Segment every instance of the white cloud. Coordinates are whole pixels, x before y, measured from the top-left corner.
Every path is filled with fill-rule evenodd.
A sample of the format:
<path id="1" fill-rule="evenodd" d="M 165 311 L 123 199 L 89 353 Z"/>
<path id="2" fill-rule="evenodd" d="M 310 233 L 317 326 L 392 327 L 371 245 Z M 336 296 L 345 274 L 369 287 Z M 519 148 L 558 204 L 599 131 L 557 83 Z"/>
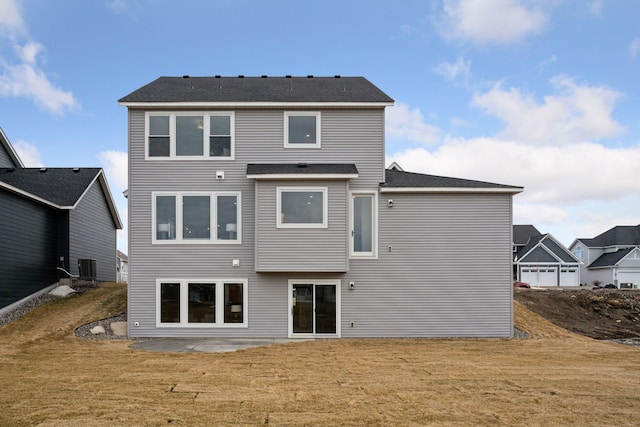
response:
<path id="1" fill-rule="evenodd" d="M 444 12 L 441 20 L 438 25 L 439 29 L 446 38 L 466 40 L 481 44 L 509 44 L 520 40 L 531 34 L 537 33 L 543 30 L 548 20 L 547 16 L 539 6 L 526 7 L 521 0 L 444 0 Z"/>
<path id="2" fill-rule="evenodd" d="M 41 160 L 41 154 L 35 145 L 23 140 L 18 140 L 16 143 L 12 144 L 18 155 L 26 167 L 40 167 L 44 166 Z"/>
<path id="3" fill-rule="evenodd" d="M 99 154 L 99 159 L 103 166 L 110 183 L 115 187 L 115 190 L 120 193 L 128 188 L 128 160 L 126 152 L 114 151 L 104 151 Z"/>
<path id="4" fill-rule="evenodd" d="M 409 142 L 423 144 L 431 144 L 439 140 L 440 130 L 436 127 L 425 123 L 424 117 L 418 108 L 412 109 L 407 105 L 402 103 L 398 103 L 394 106 L 386 109 L 386 131 L 387 135 L 394 139 Z"/>
<path id="5" fill-rule="evenodd" d="M 4 96 L 25 97 L 30 98 L 40 107 L 54 114 L 63 114 L 67 111 L 78 110 L 79 104 L 72 93 L 61 89 L 55 86 L 49 79 L 44 72 L 28 63 L 23 63 L 14 65 L 5 65 L 4 72 L 0 77 L 0 95 Z"/>
<path id="6" fill-rule="evenodd" d="M 13 0 L 0 0 L 0 29 L 12 34 L 23 32 L 25 27 L 17 2 Z"/>
<path id="7" fill-rule="evenodd" d="M 461 81 L 467 82 L 471 75 L 470 66 L 471 64 L 469 60 L 466 60 L 460 55 L 455 63 L 442 62 L 432 69 L 437 74 L 443 76 L 447 80 L 451 81 L 460 78 Z"/>
<path id="8" fill-rule="evenodd" d="M 486 93 L 475 95 L 472 100 L 472 104 L 480 108 L 486 113 L 506 122 L 506 127 L 500 136 L 505 139 L 541 144 L 562 144 L 611 137 L 623 131 L 623 127 L 612 118 L 612 112 L 616 102 L 622 96 L 619 92 L 603 87 L 581 85 L 566 77 L 560 76 L 551 80 L 557 93 L 546 97 L 542 103 L 538 103 L 533 95 L 521 93 L 517 88 L 504 89 L 499 83 Z"/>
<path id="9" fill-rule="evenodd" d="M 637 59 L 640 53 L 640 37 L 636 37 L 630 44 L 628 48 L 629 54 L 630 56 L 633 60 Z"/>
<path id="10" fill-rule="evenodd" d="M 38 65 L 38 56 L 45 50 L 43 45 L 26 37 L 26 28 L 18 7 L 18 3 L 11 0 L 0 0 L 0 36 L 8 39 L 13 46 L 16 57 L 9 57 L 5 55 L 0 55 L 0 96 L 24 97 L 31 99 L 41 108 L 51 113 L 60 115 L 68 111 L 79 110 L 79 104 L 72 93 L 59 88 Z"/>

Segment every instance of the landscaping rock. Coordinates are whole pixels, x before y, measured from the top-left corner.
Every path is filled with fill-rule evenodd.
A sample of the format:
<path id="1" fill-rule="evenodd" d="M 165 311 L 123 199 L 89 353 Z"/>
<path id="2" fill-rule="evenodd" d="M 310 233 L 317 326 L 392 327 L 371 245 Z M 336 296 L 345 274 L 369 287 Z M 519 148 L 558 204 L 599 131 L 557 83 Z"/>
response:
<path id="1" fill-rule="evenodd" d="M 58 286 L 52 290 L 49 294 L 55 296 L 62 297 L 66 297 L 73 293 L 77 291 L 66 285 L 61 285 L 63 286 Z"/>
<path id="2" fill-rule="evenodd" d="M 110 327 L 112 334 L 118 336 L 126 336 L 127 334 L 127 322 L 121 322 L 114 322 L 110 323 Z"/>
<path id="3" fill-rule="evenodd" d="M 96 335 L 105 334 L 106 332 L 104 327 L 100 325 L 94 327 L 89 331 L 94 335 Z"/>

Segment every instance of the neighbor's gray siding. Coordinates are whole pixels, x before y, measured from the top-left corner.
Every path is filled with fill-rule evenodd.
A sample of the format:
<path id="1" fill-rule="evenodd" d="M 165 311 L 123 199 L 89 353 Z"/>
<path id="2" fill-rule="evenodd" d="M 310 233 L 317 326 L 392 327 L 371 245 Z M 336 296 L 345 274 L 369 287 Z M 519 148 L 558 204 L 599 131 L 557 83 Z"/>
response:
<path id="1" fill-rule="evenodd" d="M 71 273 L 78 274 L 78 259 L 96 259 L 97 280 L 104 281 L 116 281 L 116 228 L 103 191 L 97 179 L 91 185 L 76 207 L 69 212 L 69 256 Z"/>
<path id="2" fill-rule="evenodd" d="M 518 261 L 521 263 L 541 262 L 559 264 L 560 262 L 554 257 L 541 247 L 537 247 L 526 256 Z"/>
<path id="3" fill-rule="evenodd" d="M 0 143 L 0 167 L 12 168 L 18 166 L 16 165 L 15 165 L 12 159 L 9 155 L 9 154 L 4 147 L 4 145 Z"/>
<path id="4" fill-rule="evenodd" d="M 56 266 L 56 224 L 57 212 L 53 209 L 0 189 L 0 308 L 17 301 L 52 284 L 57 281 Z"/>
<path id="5" fill-rule="evenodd" d="M 348 270 L 348 243 L 347 236 L 349 223 L 347 215 L 348 203 L 347 181 L 305 181 L 274 181 L 262 181 L 257 183 L 256 208 L 256 271 L 261 272 L 344 272 Z M 278 228 L 276 224 L 277 218 L 277 187 L 305 187 L 326 187 L 328 200 L 328 228 Z"/>
<path id="6" fill-rule="evenodd" d="M 433 337 L 456 336 L 498 336 L 507 337 L 512 335 L 511 195 L 469 194 L 392 194 L 381 194 L 379 202 L 379 260 L 350 260 L 350 272 L 344 277 L 342 299 L 342 337 L 423 336 Z M 353 280 L 355 288 L 352 292 L 345 284 Z M 387 199 L 395 200 L 392 208 L 387 208 Z"/>

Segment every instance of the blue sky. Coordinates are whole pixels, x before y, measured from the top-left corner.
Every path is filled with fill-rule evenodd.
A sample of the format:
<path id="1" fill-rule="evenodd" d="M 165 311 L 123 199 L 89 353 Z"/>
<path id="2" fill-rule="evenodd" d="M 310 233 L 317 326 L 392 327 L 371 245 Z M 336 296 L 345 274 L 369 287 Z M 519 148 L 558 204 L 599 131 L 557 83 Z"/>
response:
<path id="1" fill-rule="evenodd" d="M 532 224 L 568 245 L 577 237 L 592 237 L 615 225 L 640 224 L 640 180 L 636 174 L 640 160 L 640 2 L 633 0 L 597 0 L 287 1 L 177 1 L 143 0 L 70 1 L 0 0 L 0 125 L 28 166 L 104 166 L 123 220 L 127 220 L 126 201 L 120 194 L 126 187 L 127 111 L 116 100 L 162 75 L 341 75 L 366 77 L 397 101 L 387 112 L 386 137 L 387 163 L 397 161 L 405 170 L 524 186 L 526 191 L 514 198 L 514 224 Z M 119 247 L 126 251 L 126 231 L 119 234 Z"/>

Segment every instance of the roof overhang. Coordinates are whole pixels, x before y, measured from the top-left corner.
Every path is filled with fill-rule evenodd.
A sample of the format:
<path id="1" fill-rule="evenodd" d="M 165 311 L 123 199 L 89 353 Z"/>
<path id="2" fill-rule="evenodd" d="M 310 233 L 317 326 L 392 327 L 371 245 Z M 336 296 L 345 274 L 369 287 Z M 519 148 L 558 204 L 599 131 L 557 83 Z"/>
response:
<path id="1" fill-rule="evenodd" d="M 393 106 L 394 102 L 118 102 L 119 105 L 131 108 L 143 108 L 147 109 L 154 108 L 164 108 L 162 109 L 177 108 L 181 109 L 188 108 L 298 108 L 296 109 L 305 108 L 383 108 L 389 106 Z"/>
<path id="2" fill-rule="evenodd" d="M 521 193 L 524 190 L 520 187 L 496 188 L 476 188 L 454 187 L 388 187 L 380 186 L 380 193 L 433 193 L 437 194 L 450 193 L 490 193 L 513 194 Z"/>
<path id="3" fill-rule="evenodd" d="M 247 164 L 247 178 L 261 180 L 347 180 L 359 177 L 357 168 L 355 164 L 328 164 L 298 163 L 296 164 Z"/>
<path id="4" fill-rule="evenodd" d="M 18 168 L 24 168 L 25 166 L 7 137 L 1 127 L 0 130 L 0 142 L 5 148 L 13 161 Z"/>

